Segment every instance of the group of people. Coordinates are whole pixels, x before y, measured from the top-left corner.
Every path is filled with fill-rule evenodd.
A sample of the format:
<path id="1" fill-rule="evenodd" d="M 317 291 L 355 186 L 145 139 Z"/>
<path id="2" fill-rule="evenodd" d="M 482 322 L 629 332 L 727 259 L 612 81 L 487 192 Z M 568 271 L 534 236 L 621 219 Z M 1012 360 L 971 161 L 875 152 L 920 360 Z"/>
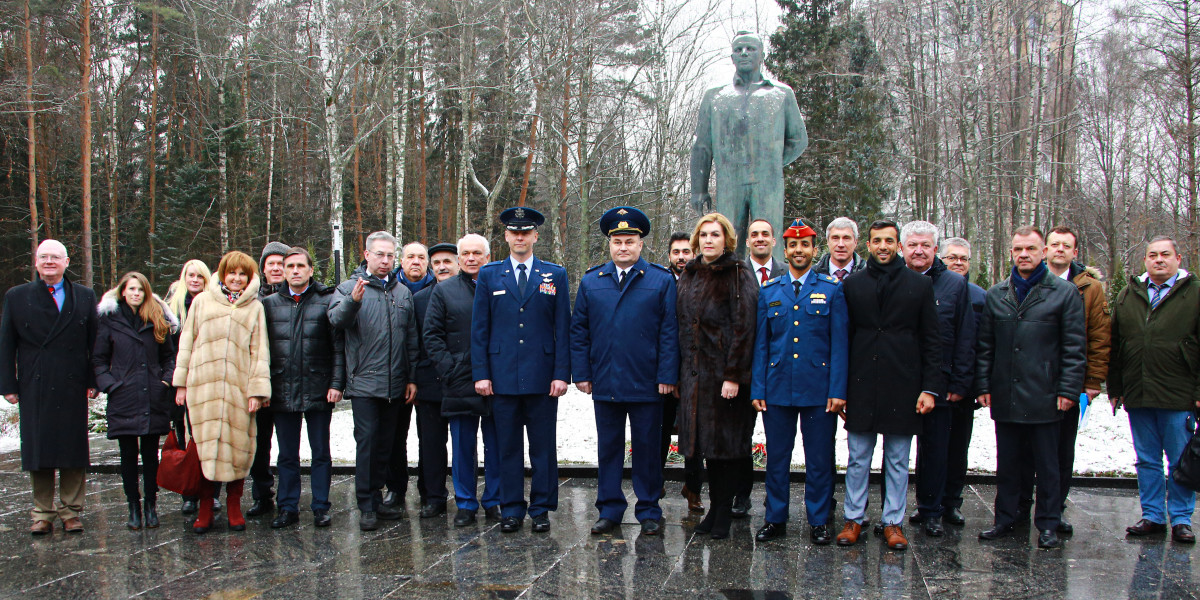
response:
<path id="1" fill-rule="evenodd" d="M 868 526 L 868 484 L 874 448 L 882 436 L 882 507 L 875 531 L 892 550 L 905 550 L 904 518 L 933 538 L 966 521 L 960 510 L 975 408 L 988 407 L 996 426 L 997 480 L 995 520 L 980 539 L 1003 538 L 1032 516 L 1042 548 L 1055 548 L 1073 528 L 1064 518 L 1082 402 L 1093 401 L 1106 381 L 1112 408 L 1126 407 L 1134 439 L 1142 514 L 1128 535 L 1165 534 L 1191 544 L 1194 495 L 1163 474 L 1164 454 L 1171 468 L 1189 438 L 1200 364 L 1200 283 L 1184 269 L 1174 240 L 1158 237 L 1146 244 L 1145 273 L 1131 278 L 1109 309 L 1097 272 L 1076 262 L 1078 238 L 1069 228 L 1018 228 L 1011 237 L 1012 274 L 986 291 L 969 281 L 971 245 L 962 238 L 939 239 L 938 227 L 923 221 L 870 223 L 861 257 L 858 223 L 841 216 L 825 227 L 825 255 L 816 229 L 797 218 L 777 238 L 774 222 L 749 222 L 742 259 L 733 223 L 719 212 L 704 215 L 691 231 L 671 234 L 665 268 L 642 257 L 651 221 L 635 207 L 621 206 L 600 217 L 611 259 L 582 274 L 572 307 L 566 269 L 534 256 L 542 214 L 523 206 L 501 213 L 509 256 L 493 263 L 487 238 L 471 233 L 454 243 L 401 245 L 386 231 L 367 236 L 361 266 L 334 289 L 316 281 L 309 251 L 272 241 L 256 260 L 239 251 L 228 252 L 213 273 L 198 259 L 187 262 L 163 301 L 141 273 L 129 272 L 96 303 L 93 291 L 64 278 L 69 259 L 62 243 L 47 239 L 37 248 L 35 281 L 8 290 L 0 324 L 0 393 L 20 408 L 22 468 L 30 473 L 34 499 L 32 534 L 48 534 L 59 517 L 68 532 L 80 532 L 88 452 L 86 399 L 107 393 L 108 436 L 118 441 L 131 530 L 159 526 L 156 477 L 160 437 L 172 429 L 195 442 L 204 481 L 200 495 L 183 500 L 197 534 L 211 529 L 225 483 L 228 527 L 245 529 L 245 517 L 274 513 L 274 529 L 299 522 L 301 426 L 306 425 L 312 458 L 311 509 L 315 527 L 330 525 L 330 422 L 334 404 L 351 401 L 356 445 L 355 488 L 361 530 L 401 517 L 408 484 L 407 437 L 414 410 L 419 438 L 418 485 L 422 519 L 446 515 L 450 473 L 458 528 L 475 524 L 480 506 L 505 534 L 519 531 L 528 516 L 534 532 L 548 532 L 557 502 L 557 404 L 572 382 L 594 401 L 597 436 L 597 536 L 618 529 L 629 506 L 621 486 L 627 425 L 631 433 L 634 513 L 643 535 L 661 534 L 664 468 L 672 435 L 677 432 L 689 510 L 707 513 L 694 530 L 715 539 L 728 537 L 732 519 L 749 515 L 753 482 L 752 435 L 760 413 L 766 437 L 765 518 L 755 537 L 761 543 L 786 535 L 797 429 L 802 437 L 805 471 L 804 506 L 812 543 L 854 545 Z M 836 533 L 835 442 L 839 419 L 849 434 L 841 530 Z M 909 455 L 916 437 L 916 510 L 907 514 Z M 278 491 L 270 469 L 271 438 L 278 444 Z M 478 493 L 479 434 L 483 434 L 484 490 Z M 253 505 L 241 513 L 245 478 L 250 479 Z M 526 439 L 531 470 L 528 496 L 525 484 Z M 706 478 L 710 492 L 707 511 L 699 494 Z"/>

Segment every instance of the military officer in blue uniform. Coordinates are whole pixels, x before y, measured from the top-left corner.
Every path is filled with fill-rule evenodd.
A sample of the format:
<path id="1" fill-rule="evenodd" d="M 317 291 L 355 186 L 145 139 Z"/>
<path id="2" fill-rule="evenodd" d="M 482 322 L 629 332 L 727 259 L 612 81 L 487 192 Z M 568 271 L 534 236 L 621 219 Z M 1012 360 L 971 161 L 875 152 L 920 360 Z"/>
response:
<path id="1" fill-rule="evenodd" d="M 829 524 L 834 477 L 834 443 L 838 417 L 845 404 L 848 372 L 848 309 L 838 279 L 811 269 L 817 245 L 815 230 L 797 218 L 783 235 L 788 269 L 784 275 L 769 280 L 761 289 L 758 302 L 758 323 L 753 365 L 751 396 L 755 408 L 762 413 L 767 446 L 765 524 L 756 534 L 757 541 L 766 541 L 786 535 L 789 501 L 789 473 L 799 419 L 806 465 L 805 505 L 812 543 L 826 546 L 833 540 Z"/>
<path id="2" fill-rule="evenodd" d="M 538 240 L 537 227 L 544 223 L 544 216 L 529 207 L 512 207 L 500 213 L 510 254 L 507 259 L 486 264 L 479 272 L 473 305 L 471 341 L 471 362 L 476 393 L 491 397 L 500 464 L 501 532 L 518 532 L 527 513 L 532 518 L 532 531 L 541 533 L 550 531 L 549 511 L 557 509 L 558 491 L 556 432 L 558 398 L 566 392 L 570 371 L 569 337 L 570 317 L 569 284 L 565 268 L 534 257 L 533 246 Z M 524 496 L 524 441 L 527 434 L 532 472 L 528 504 Z"/>
<path id="3" fill-rule="evenodd" d="M 650 231 L 650 222 L 644 213 L 634 207 L 622 206 L 608 210 L 600 219 L 600 231 L 609 238 L 610 262 L 589 269 L 580 281 L 571 326 L 572 375 L 578 389 L 593 396 L 597 431 L 598 468 L 596 505 L 600 515 L 590 532 L 603 535 L 618 527 L 628 505 L 622 487 L 626 422 L 628 418 L 632 442 L 632 481 L 637 500 L 635 514 L 644 535 L 658 535 L 661 531 L 662 510 L 659 504 L 663 483 L 659 454 L 662 426 L 662 394 L 673 394 L 678 380 L 679 364 L 675 277 L 668 269 L 642 259 L 643 239 Z"/>

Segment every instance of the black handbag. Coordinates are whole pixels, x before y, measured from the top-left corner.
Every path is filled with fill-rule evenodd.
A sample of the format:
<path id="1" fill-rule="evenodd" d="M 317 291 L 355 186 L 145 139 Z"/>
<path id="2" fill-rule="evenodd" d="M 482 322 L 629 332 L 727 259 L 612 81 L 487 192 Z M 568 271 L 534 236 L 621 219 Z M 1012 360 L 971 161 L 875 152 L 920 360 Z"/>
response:
<path id="1" fill-rule="evenodd" d="M 1181 454 L 1176 461 L 1171 476 L 1177 484 L 1194 491 L 1200 491 L 1200 435 L 1197 435 L 1197 430 L 1193 427 L 1192 435 Z"/>

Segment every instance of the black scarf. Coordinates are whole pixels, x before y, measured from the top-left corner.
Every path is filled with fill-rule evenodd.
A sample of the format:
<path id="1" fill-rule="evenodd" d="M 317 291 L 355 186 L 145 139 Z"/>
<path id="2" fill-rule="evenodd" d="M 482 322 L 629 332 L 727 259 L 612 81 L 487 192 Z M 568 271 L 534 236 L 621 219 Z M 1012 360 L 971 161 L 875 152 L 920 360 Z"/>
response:
<path id="1" fill-rule="evenodd" d="M 1048 271 L 1045 261 L 1039 263 L 1038 267 L 1033 271 L 1028 279 L 1021 276 L 1018 271 L 1016 265 L 1012 268 L 1011 279 L 1014 290 L 1016 294 L 1017 304 L 1020 305 L 1027 296 L 1030 290 L 1041 281 Z"/>
<path id="2" fill-rule="evenodd" d="M 873 253 L 867 261 L 867 273 L 876 280 L 876 294 L 881 310 L 888 306 L 891 295 L 895 287 L 894 283 L 901 272 L 906 266 L 901 256 L 897 255 L 889 262 L 885 264 L 879 262 Z"/>
<path id="3" fill-rule="evenodd" d="M 135 332 L 140 330 L 145 324 L 145 322 L 138 313 L 135 312 L 133 308 L 128 305 L 126 301 L 123 299 L 117 303 L 120 312 Z"/>

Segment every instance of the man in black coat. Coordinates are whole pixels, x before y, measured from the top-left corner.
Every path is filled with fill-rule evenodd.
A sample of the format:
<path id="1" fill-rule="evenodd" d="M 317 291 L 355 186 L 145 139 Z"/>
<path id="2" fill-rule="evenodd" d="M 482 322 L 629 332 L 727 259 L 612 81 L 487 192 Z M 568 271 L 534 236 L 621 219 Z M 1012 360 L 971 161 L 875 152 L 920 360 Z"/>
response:
<path id="1" fill-rule="evenodd" d="M 439 243 L 429 248 L 430 265 L 429 271 L 434 280 L 414 294 L 414 305 L 418 325 L 420 356 L 416 373 L 417 392 L 415 409 L 419 450 L 417 485 L 422 505 L 420 518 L 431 518 L 445 515 L 448 494 L 445 483 L 448 469 L 447 440 L 449 436 L 449 421 L 442 416 L 442 400 L 443 392 L 440 379 L 427 352 L 421 331 L 433 292 L 437 284 L 457 275 L 459 270 L 456 245 L 448 243 Z M 392 468 L 407 469 L 407 463 L 399 464 L 397 446 L 393 446 L 393 457 Z M 396 489 L 389 478 L 389 489 Z"/>
<path id="2" fill-rule="evenodd" d="M 97 332 L 96 298 L 92 290 L 67 280 L 64 275 L 70 260 L 64 245 L 48 238 L 36 250 L 35 265 L 38 276 L 33 282 L 13 287 L 6 294 L 0 325 L 0 392 L 10 404 L 19 404 L 22 469 L 29 472 L 34 496 L 32 535 L 43 535 L 52 532 L 54 518 L 61 518 L 66 532 L 83 532 L 83 526 L 79 518 L 85 494 L 85 469 L 89 464 L 87 414 L 88 400 L 98 396 L 91 356 Z M 59 471 L 59 506 L 53 504 L 55 469 Z"/>
<path id="3" fill-rule="evenodd" d="M 927 221 L 910 221 L 901 230 L 901 244 L 906 265 L 913 271 L 929 276 L 933 284 L 938 322 L 942 343 L 942 369 L 945 386 L 937 390 L 935 406 L 925 417 L 924 430 L 918 437 L 916 467 L 918 511 L 910 517 L 910 522 L 924 525 L 925 534 L 934 537 L 943 535 L 942 517 L 944 510 L 942 501 L 947 473 L 952 407 L 968 397 L 974 376 L 975 321 L 966 280 L 961 275 L 949 271 L 937 256 L 938 229 Z"/>
<path id="4" fill-rule="evenodd" d="M 470 349 L 470 336 L 476 280 L 480 267 L 490 262 L 490 249 L 487 239 L 477 234 L 468 234 L 457 242 L 460 273 L 433 287 L 423 323 L 423 345 L 442 385 L 441 416 L 448 420 L 452 438 L 452 477 L 457 511 L 454 521 L 455 527 L 464 527 L 476 522 L 476 514 L 481 502 L 489 519 L 499 521 L 501 517 L 499 489 L 499 460 L 495 426 L 491 413 L 489 399 L 476 395 L 472 373 Z M 484 444 L 485 488 L 482 498 L 477 496 L 477 474 L 478 466 L 477 439 L 481 430 Z"/>
<path id="5" fill-rule="evenodd" d="M 974 365 L 972 367 L 970 392 L 965 400 L 951 405 L 950 432 L 948 451 L 946 482 L 943 493 L 944 522 L 957 526 L 962 526 L 966 523 L 961 511 L 963 502 L 962 493 L 965 487 L 965 478 L 968 467 L 968 453 L 973 431 L 975 412 L 981 405 L 974 399 L 978 396 L 974 383 Z M 942 243 L 941 258 L 948 270 L 960 274 L 967 282 L 975 332 L 977 337 L 980 318 L 985 304 L 986 290 L 971 282 L 970 272 L 971 246 L 967 240 L 959 237 L 945 239 Z M 975 352 L 975 341 L 973 338 L 970 351 L 973 358 Z"/>
<path id="6" fill-rule="evenodd" d="M 1036 480 L 1035 523 L 1039 531 L 1038 546 L 1051 549 L 1062 545 L 1056 533 L 1062 511 L 1058 455 L 1060 423 L 1064 412 L 1071 410 L 1083 389 L 1086 369 L 1086 328 L 1083 302 L 1074 284 L 1050 274 L 1044 261 L 1045 237 L 1035 227 L 1021 227 L 1013 233 L 1011 251 L 1014 266 L 1010 277 L 989 289 L 978 335 L 976 382 L 980 403 L 990 408 L 996 431 L 997 479 L 994 526 L 978 535 L 987 541 L 1009 535 L 1014 529 L 1020 493 L 1022 447 L 1031 446 Z"/>
<path id="7" fill-rule="evenodd" d="M 300 470 L 299 451 L 302 420 L 307 424 L 312 461 L 311 485 L 314 526 L 322 528 L 331 524 L 329 495 L 332 471 L 330 447 L 330 428 L 333 406 L 341 400 L 346 381 L 344 347 L 344 333 L 331 325 L 326 312 L 334 290 L 313 280 L 312 257 L 303 247 L 290 248 L 284 260 L 286 283 L 277 293 L 262 300 L 268 325 L 272 381 L 272 404 L 278 447 L 277 467 L 279 472 L 278 504 L 279 512 L 271 524 L 272 528 L 286 527 L 298 523 L 298 505 L 300 494 Z"/>
<path id="8" fill-rule="evenodd" d="M 245 516 L 254 517 L 271 513 L 274 508 L 274 493 L 272 489 L 275 482 L 270 470 L 271 441 L 275 423 L 273 406 L 268 405 L 260 408 L 254 415 L 257 430 L 255 455 L 249 472 L 253 502 L 252 506 L 246 511 Z M 290 247 L 282 242 L 272 241 L 265 245 L 260 257 L 260 268 L 262 275 L 258 296 L 261 301 L 289 287 L 285 277 L 284 260 L 290 251 Z"/>
<path id="9" fill-rule="evenodd" d="M 886 488 L 882 519 L 884 539 L 892 550 L 906 550 L 908 543 L 902 531 L 908 484 L 908 465 L 912 438 L 923 431 L 924 415 L 934 408 L 936 394 L 946 386 L 941 366 L 942 350 L 932 280 L 905 267 L 899 256 L 899 227 L 892 221 L 877 221 L 868 229 L 868 267 L 848 277 L 843 284 L 850 317 L 850 373 L 846 403 L 849 461 L 846 474 L 845 525 L 838 537 L 838 545 L 853 545 L 859 539 L 865 514 L 871 457 L 879 435 L 883 435 Z"/>

